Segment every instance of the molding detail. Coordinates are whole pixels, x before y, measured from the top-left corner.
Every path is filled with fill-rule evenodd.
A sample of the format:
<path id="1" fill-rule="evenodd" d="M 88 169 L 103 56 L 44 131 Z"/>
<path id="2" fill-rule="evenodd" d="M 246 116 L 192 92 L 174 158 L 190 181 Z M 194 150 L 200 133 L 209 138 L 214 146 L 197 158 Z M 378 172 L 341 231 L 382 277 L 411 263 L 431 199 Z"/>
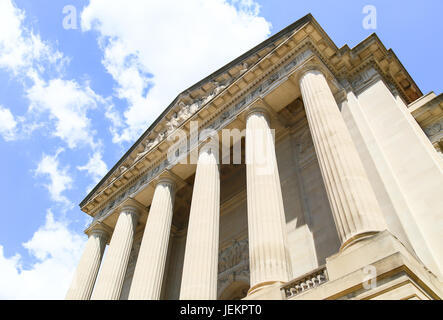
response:
<path id="1" fill-rule="evenodd" d="M 235 267 L 239 264 L 245 261 L 249 264 L 249 258 L 248 239 L 244 239 L 239 241 L 237 240 L 233 240 L 233 244 L 219 253 L 219 258 L 218 271 L 220 275 L 227 271 L 228 271 Z"/>
<path id="2" fill-rule="evenodd" d="M 431 138 L 440 134 L 441 132 L 442 134 L 443 126 L 443 118 L 438 121 L 439 122 L 433 123 L 434 124 L 428 126 L 423 129 L 426 134 L 429 138 Z"/>
<path id="3" fill-rule="evenodd" d="M 377 80 L 382 78 L 378 72 L 373 66 L 370 67 L 362 71 L 355 76 L 350 80 L 350 83 L 355 93 L 361 92 L 362 91 Z"/>

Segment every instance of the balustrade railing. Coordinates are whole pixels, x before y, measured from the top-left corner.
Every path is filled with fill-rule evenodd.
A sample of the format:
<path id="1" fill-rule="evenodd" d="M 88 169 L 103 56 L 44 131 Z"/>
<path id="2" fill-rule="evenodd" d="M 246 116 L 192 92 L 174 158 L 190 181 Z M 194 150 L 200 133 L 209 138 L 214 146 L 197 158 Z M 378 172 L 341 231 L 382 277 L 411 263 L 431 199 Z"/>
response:
<path id="1" fill-rule="evenodd" d="M 326 266 L 322 266 L 308 273 L 289 282 L 282 286 L 282 290 L 284 290 L 286 298 L 289 299 L 301 293 L 316 287 L 328 281 L 328 276 Z"/>

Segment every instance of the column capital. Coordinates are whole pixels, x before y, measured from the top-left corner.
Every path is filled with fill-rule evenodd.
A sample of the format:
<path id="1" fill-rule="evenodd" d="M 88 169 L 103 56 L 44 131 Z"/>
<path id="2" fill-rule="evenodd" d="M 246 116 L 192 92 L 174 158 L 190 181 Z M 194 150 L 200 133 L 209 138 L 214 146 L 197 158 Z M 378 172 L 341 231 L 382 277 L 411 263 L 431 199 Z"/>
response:
<path id="1" fill-rule="evenodd" d="M 132 214 L 135 214 L 139 218 L 141 214 L 146 211 L 146 207 L 136 200 L 132 198 L 129 198 L 124 201 L 121 204 L 117 209 L 119 214 L 123 212 L 128 212 Z"/>
<path id="2" fill-rule="evenodd" d="M 155 187 L 156 187 L 160 184 L 165 185 L 167 185 L 171 186 L 172 190 L 175 191 L 177 186 L 177 183 L 176 178 L 173 177 L 169 174 L 164 174 L 159 177 L 155 183 Z"/>
<path id="3" fill-rule="evenodd" d="M 174 192 L 184 187 L 185 186 L 189 186 L 189 183 L 169 169 L 165 169 L 160 175 L 153 179 L 154 180 L 150 183 L 154 188 L 160 183 L 172 183 L 174 188 Z"/>
<path id="4" fill-rule="evenodd" d="M 317 72 L 323 75 L 325 78 L 330 80 L 334 78 L 334 76 L 330 70 L 328 68 L 318 57 L 314 56 L 300 66 L 298 70 L 289 77 L 289 80 L 293 82 L 295 85 L 299 86 L 301 79 L 308 73 L 313 72 Z"/>
<path id="5" fill-rule="evenodd" d="M 99 221 L 96 222 L 92 224 L 84 231 L 88 236 L 89 237 L 96 234 L 101 236 L 106 239 L 107 242 L 109 240 L 112 233 L 112 229 L 103 223 Z"/>
<path id="6" fill-rule="evenodd" d="M 244 120 L 247 121 L 250 116 L 254 115 L 259 114 L 263 115 L 267 122 L 270 124 L 271 116 L 272 112 L 271 112 L 270 108 L 263 99 L 259 98 L 259 99 L 255 100 L 247 109 L 244 114 Z"/>
<path id="7" fill-rule="evenodd" d="M 323 67 L 318 64 L 311 62 L 309 62 L 301 67 L 299 71 L 292 76 L 291 79 L 294 84 L 299 85 L 302 78 L 308 73 L 314 72 L 322 74 L 326 79 L 326 73 Z"/>

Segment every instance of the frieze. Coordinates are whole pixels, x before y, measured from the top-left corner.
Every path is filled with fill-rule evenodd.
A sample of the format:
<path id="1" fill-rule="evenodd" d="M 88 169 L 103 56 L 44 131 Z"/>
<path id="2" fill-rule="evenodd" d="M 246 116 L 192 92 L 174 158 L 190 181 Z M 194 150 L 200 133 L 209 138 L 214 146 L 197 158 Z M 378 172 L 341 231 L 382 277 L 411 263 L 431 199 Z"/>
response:
<path id="1" fill-rule="evenodd" d="M 230 107 L 211 122 L 200 129 L 202 134 L 199 135 L 197 143 L 204 141 L 210 135 L 209 131 L 204 129 L 211 129 L 216 131 L 221 129 L 230 123 L 235 117 L 239 113 L 248 105 L 264 93 L 271 89 L 276 82 L 285 76 L 295 67 L 302 64 L 306 60 L 314 53 L 309 49 L 307 49 L 296 56 L 278 70 L 274 72 L 266 78 L 253 90 L 242 99 Z M 126 198 L 135 196 L 137 192 L 154 179 L 158 173 L 162 172 L 163 170 L 176 164 L 184 155 L 177 157 L 174 161 L 170 163 L 167 158 L 139 178 L 133 186 L 123 191 L 112 201 L 98 212 L 94 217 L 94 222 L 98 219 L 106 216 Z M 152 145 L 147 146 L 142 153 L 147 152 L 154 146 L 160 142 L 159 138 L 151 142 Z M 186 146 L 186 154 L 190 152 L 195 145 L 191 143 Z M 202 105 L 198 103 L 195 106 L 191 105 L 185 106 L 185 109 L 190 108 L 196 108 L 200 109 Z M 222 90 L 227 84 L 219 85 L 217 90 Z M 138 154 L 139 159 L 144 155 Z M 164 139 L 166 134 L 160 137 Z M 191 115 L 193 110 L 189 109 Z"/>
<path id="2" fill-rule="evenodd" d="M 350 80 L 351 85 L 356 92 L 360 91 L 371 83 L 376 79 L 380 77 L 380 76 L 376 69 L 372 67 L 369 68 L 363 71 L 358 74 L 353 78 Z"/>
<path id="3" fill-rule="evenodd" d="M 215 80 L 211 81 L 213 89 L 210 93 L 205 96 L 193 99 L 192 103 L 186 104 L 182 101 L 177 103 L 179 110 L 174 113 L 173 114 L 170 120 L 166 121 L 166 130 L 163 131 L 157 134 L 156 138 L 149 137 L 143 145 L 144 148 L 142 152 L 138 153 L 132 163 L 136 162 L 166 138 L 199 110 L 205 106 L 214 98 L 228 86 L 233 80 L 231 77 L 228 81 L 220 82 Z"/>
<path id="4" fill-rule="evenodd" d="M 430 138 L 437 135 L 442 132 L 443 124 L 443 118 L 437 122 L 430 125 L 423 129 L 427 136 Z"/>
<path id="5" fill-rule="evenodd" d="M 213 89 L 207 95 L 192 99 L 192 103 L 186 104 L 182 101 L 177 102 L 176 107 L 180 109 L 172 114 L 172 118 L 165 122 L 166 129 L 156 134 L 152 133 L 141 144 L 142 150 L 136 154 L 133 158 L 121 165 L 109 179 L 108 184 L 113 182 L 119 176 L 125 172 L 131 165 L 135 163 L 144 156 L 166 138 L 199 110 L 206 105 L 229 85 L 234 80 L 232 77 L 222 82 L 215 80 L 211 81 Z M 102 190 L 106 187 L 104 186 L 99 190 Z M 239 72 L 242 74 L 243 70 Z"/>

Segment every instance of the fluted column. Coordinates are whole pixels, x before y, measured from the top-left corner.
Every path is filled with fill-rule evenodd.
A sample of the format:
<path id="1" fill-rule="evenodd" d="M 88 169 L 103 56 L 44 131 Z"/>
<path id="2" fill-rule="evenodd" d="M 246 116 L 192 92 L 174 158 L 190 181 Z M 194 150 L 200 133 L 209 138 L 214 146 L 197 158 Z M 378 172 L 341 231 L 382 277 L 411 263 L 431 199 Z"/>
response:
<path id="1" fill-rule="evenodd" d="M 342 249 L 350 245 L 355 241 L 374 234 L 386 229 L 385 221 L 380 209 L 358 153 L 323 73 L 317 70 L 308 70 L 301 77 L 299 81 L 308 121 L 322 175 L 338 232 L 342 243 Z"/>
<path id="2" fill-rule="evenodd" d="M 195 177 L 188 228 L 180 296 L 181 300 L 189 299 L 196 300 L 213 300 L 217 298 L 217 285 L 219 230 L 220 200 L 220 181 L 218 159 L 218 145 L 207 144 L 200 151 Z"/>
<path id="3" fill-rule="evenodd" d="M 93 229 L 88 232 L 89 237 L 79 263 L 70 287 L 66 295 L 66 300 L 89 300 L 91 296 L 98 272 L 103 255 L 110 233 L 101 226 L 96 227 L 98 228 Z"/>
<path id="4" fill-rule="evenodd" d="M 268 285 L 288 281 L 291 275 L 288 257 L 285 215 L 273 135 L 269 123 L 269 118 L 266 110 L 261 108 L 254 108 L 247 114 L 246 127 L 246 162 L 247 184 L 248 229 L 249 237 L 250 273 L 251 286 L 249 294 Z"/>
<path id="5" fill-rule="evenodd" d="M 171 179 L 163 178 L 156 185 L 154 194 L 139 253 L 136 265 L 129 295 L 130 300 L 136 299 L 141 300 L 156 300 L 160 299 L 161 290 L 167 255 L 172 219 L 175 188 L 175 184 Z"/>
<path id="6" fill-rule="evenodd" d="M 117 221 L 111 240 L 107 253 L 104 259 L 103 265 L 101 270 L 91 299 L 96 300 L 119 300 L 125 275 L 134 237 L 135 230 L 140 213 L 140 208 L 129 205 L 122 208 Z"/>

